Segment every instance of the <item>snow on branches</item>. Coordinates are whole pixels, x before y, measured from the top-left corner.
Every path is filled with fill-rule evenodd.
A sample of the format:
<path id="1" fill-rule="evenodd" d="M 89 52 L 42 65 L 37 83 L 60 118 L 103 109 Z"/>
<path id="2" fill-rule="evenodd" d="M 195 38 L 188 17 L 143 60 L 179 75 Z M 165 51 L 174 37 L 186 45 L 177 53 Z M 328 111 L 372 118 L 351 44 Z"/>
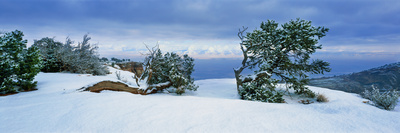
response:
<path id="1" fill-rule="evenodd" d="M 12 93 L 24 90 L 27 91 L 35 89 L 37 82 L 33 81 L 35 76 L 39 73 L 42 66 L 41 64 L 41 60 L 38 48 L 34 47 L 35 46 L 26 49 L 27 40 L 23 40 L 23 32 L 16 30 L 11 32 L 3 34 L 0 38 L 0 94 Z"/>
<path id="2" fill-rule="evenodd" d="M 99 59 L 97 52 L 98 47 L 95 45 L 89 43 L 91 38 L 87 35 L 83 35 L 83 41 L 79 42 L 77 46 L 74 46 L 72 41 L 68 38 L 67 38 L 65 43 L 58 42 L 53 39 L 55 38 L 50 38 L 46 37 L 39 40 L 35 40 L 33 46 L 39 47 L 41 54 L 44 59 L 44 67 L 41 71 L 48 72 L 53 72 L 68 71 L 74 73 L 84 73 L 96 75 L 104 75 L 109 73 L 106 67 L 102 65 Z"/>
<path id="3" fill-rule="evenodd" d="M 175 53 L 171 52 L 171 53 L 167 52 L 166 54 L 162 54 L 161 50 L 157 46 L 150 48 L 146 45 L 147 49 L 148 49 L 149 53 L 147 53 L 144 62 L 144 71 L 142 75 L 134 74 L 136 75 L 132 77 L 136 80 L 136 83 L 140 88 L 144 90 L 145 93 L 154 91 L 163 90 L 172 87 L 176 89 L 170 90 L 178 94 L 181 94 L 185 92 L 185 90 L 189 90 L 196 91 L 198 86 L 194 84 L 194 79 L 190 76 L 194 70 L 194 59 L 185 54 L 182 57 Z"/>
<path id="4" fill-rule="evenodd" d="M 261 23 L 260 30 L 255 30 L 250 33 L 244 34 L 247 28 L 243 27 L 243 31 L 239 29 L 238 36 L 241 40 L 240 47 L 243 53 L 243 60 L 241 66 L 235 69 L 234 70 L 237 83 L 237 89 L 243 99 L 250 94 L 244 94 L 243 89 L 248 90 L 249 85 L 257 85 L 258 87 L 250 87 L 257 89 L 260 86 L 268 87 L 268 91 L 274 91 L 275 87 L 274 83 L 281 82 L 286 83 L 288 88 L 292 88 L 299 94 L 303 94 L 311 97 L 316 96 L 305 86 L 308 82 L 308 78 L 307 73 L 318 74 L 322 73 L 326 71 L 330 72 L 329 63 L 321 60 L 315 60 L 310 63 L 310 55 L 316 52 L 317 49 L 322 49 L 321 45 L 317 45 L 319 39 L 325 36 L 328 29 L 323 27 L 315 27 L 311 25 L 311 21 L 308 21 L 297 19 L 284 24 L 279 27 L 275 21 L 271 20 Z M 255 74 L 245 77 L 240 74 L 245 69 L 255 69 Z M 266 83 L 272 83 L 274 84 L 268 85 L 258 82 L 262 80 Z M 249 91 L 245 93 L 254 93 L 257 91 Z"/>
<path id="5" fill-rule="evenodd" d="M 371 91 L 366 90 L 362 93 L 364 98 L 371 100 L 372 102 L 371 104 L 379 108 L 381 108 L 387 110 L 393 110 L 396 106 L 398 102 L 399 94 L 397 90 L 388 91 L 381 93 L 377 87 L 373 85 Z"/>

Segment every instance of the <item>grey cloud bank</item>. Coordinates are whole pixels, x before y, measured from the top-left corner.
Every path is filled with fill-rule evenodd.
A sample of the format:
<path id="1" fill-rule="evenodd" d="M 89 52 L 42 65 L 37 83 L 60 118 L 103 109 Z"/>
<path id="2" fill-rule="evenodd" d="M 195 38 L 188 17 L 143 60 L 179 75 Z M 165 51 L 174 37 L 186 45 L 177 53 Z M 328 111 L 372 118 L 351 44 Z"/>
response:
<path id="1" fill-rule="evenodd" d="M 291 19 L 300 18 L 312 21 L 314 26 L 324 26 L 330 28 L 329 34 L 320 41 L 324 48 L 313 57 L 326 59 L 335 58 L 356 59 L 374 57 L 373 60 L 384 60 L 388 58 L 400 62 L 400 1 L 394 0 L 329 0 L 325 1 L 313 0 L 298 1 L 292 0 L 156 0 L 0 0 L 0 30 L 7 31 L 18 29 L 24 32 L 29 44 L 32 44 L 34 39 L 39 39 L 45 37 L 56 37 L 56 40 L 63 41 L 68 36 L 76 41 L 80 41 L 83 34 L 90 33 L 93 43 L 98 43 L 100 48 L 99 52 L 100 56 L 127 58 L 141 58 L 139 52 L 146 52 L 143 43 L 154 45 L 158 42 L 162 50 L 186 53 L 198 59 L 219 58 L 240 58 L 241 54 L 238 46 L 239 40 L 236 35 L 239 28 L 243 26 L 250 28 L 249 32 L 258 27 L 262 21 L 269 19 L 275 20 L 281 24 Z"/>

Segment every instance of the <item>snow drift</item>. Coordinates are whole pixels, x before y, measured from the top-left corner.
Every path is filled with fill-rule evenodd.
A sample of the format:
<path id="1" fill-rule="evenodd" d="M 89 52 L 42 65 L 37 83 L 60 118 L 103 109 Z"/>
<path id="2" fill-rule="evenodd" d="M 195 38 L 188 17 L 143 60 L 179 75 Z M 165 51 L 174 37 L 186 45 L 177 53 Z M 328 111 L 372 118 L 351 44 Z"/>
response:
<path id="1" fill-rule="evenodd" d="M 195 82 L 199 87 L 198 91 L 185 93 L 181 96 L 165 93 L 146 95 L 137 95 L 126 92 L 104 91 L 97 93 L 76 91 L 81 87 L 92 85 L 103 80 L 117 81 L 116 76 L 112 74 L 104 76 L 95 76 L 84 74 L 52 73 L 39 73 L 35 80 L 38 81 L 38 91 L 25 92 L 0 98 L 0 132 L 7 132 L 400 132 L 400 113 L 399 104 L 395 111 L 386 111 L 364 103 L 362 98 L 355 94 L 315 87 L 309 87 L 314 91 L 325 95 L 331 100 L 327 103 L 315 103 L 307 105 L 300 104 L 289 98 L 285 98 L 288 103 L 266 103 L 240 100 L 236 90 L 235 79 L 214 79 L 200 80 Z M 128 72 L 123 72 L 126 80 L 130 81 Z"/>

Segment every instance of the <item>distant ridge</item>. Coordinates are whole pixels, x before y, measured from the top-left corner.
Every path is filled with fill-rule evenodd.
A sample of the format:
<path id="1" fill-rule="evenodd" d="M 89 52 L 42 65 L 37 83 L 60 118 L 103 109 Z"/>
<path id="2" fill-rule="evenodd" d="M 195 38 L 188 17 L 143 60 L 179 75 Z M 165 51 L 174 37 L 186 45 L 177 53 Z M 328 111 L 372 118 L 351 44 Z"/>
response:
<path id="1" fill-rule="evenodd" d="M 347 92 L 356 93 L 360 94 L 362 92 L 366 89 L 372 89 L 372 85 L 377 86 L 381 91 L 385 91 L 394 89 L 399 90 L 400 86 L 400 62 L 396 62 L 398 63 L 393 63 L 374 68 L 355 73 L 337 76 L 331 77 L 327 77 L 311 79 L 309 85 L 314 86 L 322 87 L 337 90 L 341 90 Z"/>

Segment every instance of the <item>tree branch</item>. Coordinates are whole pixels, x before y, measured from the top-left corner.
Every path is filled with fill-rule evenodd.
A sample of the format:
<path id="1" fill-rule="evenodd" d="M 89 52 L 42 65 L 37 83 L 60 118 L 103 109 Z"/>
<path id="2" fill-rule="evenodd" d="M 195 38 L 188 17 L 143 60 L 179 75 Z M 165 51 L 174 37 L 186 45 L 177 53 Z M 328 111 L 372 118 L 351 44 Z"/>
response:
<path id="1" fill-rule="evenodd" d="M 266 72 L 259 72 L 261 73 L 257 73 L 255 78 L 253 80 L 253 77 L 247 77 L 243 79 L 242 83 L 244 83 L 258 80 L 259 79 L 265 77 L 269 77 L 272 75 Z"/>
<path id="2" fill-rule="evenodd" d="M 245 51 L 243 46 L 244 40 L 243 34 L 248 28 L 249 27 L 244 28 L 246 27 L 243 27 L 243 30 L 240 30 L 239 28 L 238 37 L 239 37 L 241 41 L 240 46 L 243 53 L 244 58 L 242 62 L 242 66 L 245 66 L 245 64 L 247 61 L 248 57 L 247 52 L 247 48 Z"/>

